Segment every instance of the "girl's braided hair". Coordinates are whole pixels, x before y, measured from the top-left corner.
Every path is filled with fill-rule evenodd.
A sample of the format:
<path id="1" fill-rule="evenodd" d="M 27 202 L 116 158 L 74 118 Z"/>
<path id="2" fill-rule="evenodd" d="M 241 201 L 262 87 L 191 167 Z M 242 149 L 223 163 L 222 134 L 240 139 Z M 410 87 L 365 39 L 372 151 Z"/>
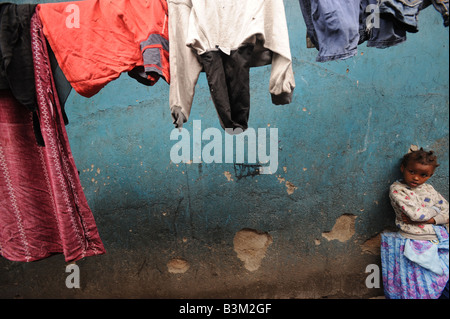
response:
<path id="1" fill-rule="evenodd" d="M 424 151 L 422 147 L 418 150 L 413 150 L 411 149 L 409 153 L 405 154 L 402 161 L 402 166 L 406 167 L 408 163 L 408 162 L 413 161 L 421 163 L 423 165 L 430 165 L 434 167 L 435 168 L 441 165 L 437 163 L 437 158 L 436 154 L 435 156 L 433 151 Z"/>

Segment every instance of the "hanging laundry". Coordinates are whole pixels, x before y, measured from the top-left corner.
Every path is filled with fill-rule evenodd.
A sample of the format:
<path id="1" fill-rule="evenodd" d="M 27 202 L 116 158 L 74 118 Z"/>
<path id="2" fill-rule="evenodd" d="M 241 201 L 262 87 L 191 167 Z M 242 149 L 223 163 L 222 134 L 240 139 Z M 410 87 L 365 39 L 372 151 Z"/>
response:
<path id="1" fill-rule="evenodd" d="M 64 121 L 66 125 L 69 123 L 65 109 L 65 104 L 70 93 L 72 89 L 72 87 L 65 76 L 60 67 L 53 52 L 46 39 L 46 44 L 49 57 L 50 61 L 51 68 L 55 85 L 59 100 Z"/>
<path id="2" fill-rule="evenodd" d="M 444 26 L 448 26 L 449 20 L 449 7 L 448 0 L 384 0 L 379 5 L 379 11 L 381 15 L 388 16 L 392 19 L 394 19 L 403 26 L 406 31 L 411 33 L 415 33 L 419 31 L 418 20 L 420 12 L 432 4 L 437 11 L 442 15 L 444 22 Z"/>
<path id="3" fill-rule="evenodd" d="M 418 21 L 420 12 L 433 4 L 436 10 L 441 13 L 444 20 L 444 26 L 448 26 L 448 0 L 385 0 L 381 2 L 377 0 L 361 0 L 362 5 L 361 34 L 360 44 L 367 40 L 367 46 L 379 48 L 383 49 L 405 42 L 407 38 L 407 33 L 417 33 L 419 29 Z M 370 27 L 367 19 L 374 20 Z"/>
<path id="4" fill-rule="evenodd" d="M 148 85 L 154 85 L 161 77 L 170 84 L 169 63 L 169 50 L 167 2 L 163 0 L 85 0 L 67 2 L 39 4 L 39 12 L 44 28 L 44 33 L 64 74 L 76 92 L 85 97 L 91 97 L 100 91 L 106 84 L 120 76 L 122 72 L 126 72 L 141 83 Z"/>
<path id="5" fill-rule="evenodd" d="M 33 62 L 31 50 L 30 27 L 30 21 L 35 9 L 36 5 L 18 5 L 10 3 L 1 3 L 0 9 L 0 89 L 9 89 L 21 105 L 17 107 L 26 107 L 33 115 L 33 121 L 32 125 L 34 129 L 36 141 L 39 145 L 43 145 L 43 141 L 36 112 L 37 108 L 34 80 Z"/>
<path id="6" fill-rule="evenodd" d="M 449 16 L 450 18 L 449 9 L 449 0 L 431 0 L 432 3 L 435 9 L 442 15 L 443 21 L 443 25 L 446 27 L 450 26 L 449 25 Z"/>
<path id="7" fill-rule="evenodd" d="M 344 0 L 340 1 L 324 0 L 299 0 L 300 6 L 307 30 L 306 35 L 308 48 L 315 48 L 319 51 L 316 61 L 321 62 L 346 59 L 354 56 L 357 52 L 357 47 L 367 41 L 367 46 L 383 49 L 397 45 L 406 41 L 408 32 L 418 32 L 418 16 L 420 12 L 432 4 L 438 12 L 440 12 L 444 20 L 444 26 L 448 26 L 449 13 L 448 0 Z"/>
<path id="8" fill-rule="evenodd" d="M 402 43 L 407 40 L 407 30 L 399 23 L 390 17 L 379 13 L 379 0 L 361 0 L 361 7 L 360 32 L 360 38 L 358 46 L 367 41 L 367 47 L 372 47 L 382 49 L 388 48 Z"/>
<path id="9" fill-rule="evenodd" d="M 360 4 L 361 0 L 299 0 L 300 5 L 307 29 L 307 36 L 319 51 L 316 61 L 321 62 L 350 58 L 356 55 L 359 40 L 360 18 Z"/>
<path id="10" fill-rule="evenodd" d="M 46 42 L 38 15 L 34 14 L 31 20 L 31 39 L 38 113 L 45 147 L 40 147 L 30 138 L 33 134 L 31 123 L 33 118 L 26 108 L 22 107 L 10 90 L 0 90 L 0 226 L 0 254 L 9 260 L 27 262 L 39 260 L 62 252 L 67 262 L 78 260 L 85 257 L 104 254 L 105 250 L 99 235 L 96 224 L 83 192 L 70 148 L 59 101 L 52 75 L 50 60 L 48 54 Z"/>
<path id="11" fill-rule="evenodd" d="M 380 15 L 386 15 L 390 16 L 403 26 L 407 32 L 411 32 L 413 33 L 418 32 L 418 17 L 420 12 L 424 7 L 425 4 L 423 0 L 403 0 L 399 1 L 395 0 L 385 0 L 380 3 L 378 8 Z"/>
<path id="12" fill-rule="evenodd" d="M 18 101 L 31 111 L 35 111 L 37 107 L 34 82 L 33 61 L 31 52 L 30 25 L 31 18 L 34 13 L 36 5 L 17 5 L 3 2 L 0 6 L 0 51 L 1 65 L 0 69 L 2 89 L 10 89 Z"/>
<path id="13" fill-rule="evenodd" d="M 44 144 L 40 129 L 37 111 L 36 93 L 34 79 L 34 73 L 30 33 L 30 20 L 35 11 L 36 5 L 18 5 L 10 3 L 2 3 L 0 6 L 0 89 L 6 89 L 11 91 L 20 104 L 19 107 L 24 107 L 33 114 L 33 127 L 37 144 L 43 146 Z M 66 124 L 68 124 L 68 120 L 64 110 L 64 105 L 72 87 L 61 73 L 56 60 L 52 61 L 52 70 L 54 74 L 58 75 L 55 80 L 57 89 L 59 93 L 61 105 Z"/>
<path id="14" fill-rule="evenodd" d="M 222 127 L 233 129 L 239 128 L 243 130 L 247 129 L 250 109 L 249 68 L 272 64 L 269 82 L 269 90 L 274 104 L 278 105 L 291 103 L 295 83 L 283 0 L 230 0 L 226 1 L 212 0 L 168 0 L 169 12 L 170 57 L 171 65 L 170 107 L 175 126 L 179 128 L 188 120 L 191 110 L 195 88 L 200 72 L 205 71 L 212 98 Z"/>

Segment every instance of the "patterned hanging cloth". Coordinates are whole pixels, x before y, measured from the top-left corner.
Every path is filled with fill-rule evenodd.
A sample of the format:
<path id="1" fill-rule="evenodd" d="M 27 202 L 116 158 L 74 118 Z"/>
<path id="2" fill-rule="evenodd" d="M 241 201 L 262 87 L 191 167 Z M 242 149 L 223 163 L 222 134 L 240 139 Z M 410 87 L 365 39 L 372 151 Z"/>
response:
<path id="1" fill-rule="evenodd" d="M 57 94 L 52 75 L 46 41 L 42 31 L 42 25 L 38 14 L 34 14 L 31 20 L 31 37 L 39 120 L 45 147 L 38 146 L 35 142 L 31 115 L 13 96 L 9 90 L 0 90 L 0 254 L 9 260 L 29 262 L 39 260 L 55 254 L 63 253 L 67 262 L 75 261 L 85 257 L 104 254 L 105 249 L 99 235 L 95 221 L 82 189 L 77 170 L 71 151 Z"/>

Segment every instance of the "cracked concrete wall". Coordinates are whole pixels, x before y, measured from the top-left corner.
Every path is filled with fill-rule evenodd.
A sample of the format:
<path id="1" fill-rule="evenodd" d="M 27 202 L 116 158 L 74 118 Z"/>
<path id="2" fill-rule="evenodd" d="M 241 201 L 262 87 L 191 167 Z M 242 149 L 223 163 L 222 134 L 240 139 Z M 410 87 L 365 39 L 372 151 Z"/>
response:
<path id="1" fill-rule="evenodd" d="M 93 297 L 146 298 L 235 297 L 264 298 L 268 297 L 305 298 L 344 297 L 363 298 L 381 295 L 382 289 L 368 289 L 365 284 L 367 264 L 380 265 L 379 234 L 393 226 L 393 215 L 387 195 L 389 185 L 399 177 L 398 161 L 412 143 L 437 152 L 441 165 L 430 181 L 448 199 L 449 74 L 448 30 L 443 27 L 440 15 L 431 6 L 420 14 L 420 32 L 408 35 L 407 43 L 383 50 L 360 46 L 358 55 L 348 60 L 323 63 L 315 62 L 316 50 L 306 48 L 304 23 L 297 0 L 285 0 L 296 85 L 292 103 L 284 106 L 272 106 L 268 89 L 270 66 L 251 69 L 251 97 L 250 126 L 256 128 L 278 128 L 278 170 L 272 174 L 262 175 L 252 163 L 173 163 L 170 159 L 172 122 L 168 104 L 169 86 L 161 80 L 153 87 L 144 87 L 125 74 L 90 99 L 71 93 L 66 108 L 70 123 L 67 127 L 70 142 L 85 193 L 107 251 L 106 255 L 79 261 L 81 289 L 68 289 L 64 284 L 67 276 L 63 257 L 58 255 L 35 263 L 23 264 L 0 259 L 0 298 L 89 298 Z M 193 135 L 193 120 L 201 120 L 202 128 L 220 128 L 205 76 L 201 74 L 196 90 L 190 121 L 184 127 Z"/>

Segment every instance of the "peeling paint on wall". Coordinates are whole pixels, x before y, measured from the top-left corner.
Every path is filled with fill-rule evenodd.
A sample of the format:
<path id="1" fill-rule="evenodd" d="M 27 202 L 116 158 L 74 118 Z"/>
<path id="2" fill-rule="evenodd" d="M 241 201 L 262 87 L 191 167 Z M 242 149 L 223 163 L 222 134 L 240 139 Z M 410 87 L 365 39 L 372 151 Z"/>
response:
<path id="1" fill-rule="evenodd" d="M 231 173 L 227 171 L 226 172 L 225 170 L 224 175 L 227 179 L 229 181 L 233 181 Z"/>
<path id="2" fill-rule="evenodd" d="M 185 259 L 179 258 L 175 258 L 171 260 L 167 263 L 168 272 L 178 274 L 182 273 L 185 273 L 190 267 L 189 263 Z"/>
<path id="3" fill-rule="evenodd" d="M 380 254 L 381 238 L 381 233 L 380 233 L 375 236 L 365 241 L 361 246 L 362 252 L 371 254 L 378 255 Z"/>
<path id="4" fill-rule="evenodd" d="M 329 241 L 333 240 L 337 240 L 341 242 L 345 242 L 349 240 L 353 236 L 355 232 L 355 220 L 357 216 L 349 214 L 344 214 L 337 219 L 336 222 L 331 231 L 327 232 L 323 232 L 322 235 L 324 237 Z"/>
<path id="5" fill-rule="evenodd" d="M 239 259 L 244 262 L 245 268 L 250 271 L 256 271 L 260 266 L 262 261 L 265 256 L 267 248 L 273 241 L 272 237 L 267 233 L 251 229 L 243 229 L 236 233 L 234 240 L 234 249 Z"/>
<path id="6" fill-rule="evenodd" d="M 277 176 L 278 180 L 280 183 L 285 183 L 286 189 L 287 187 L 286 192 L 287 190 L 288 195 L 292 195 L 297 188 L 294 184 L 290 182 L 285 180 L 286 179 L 281 177 L 281 176 Z"/>

